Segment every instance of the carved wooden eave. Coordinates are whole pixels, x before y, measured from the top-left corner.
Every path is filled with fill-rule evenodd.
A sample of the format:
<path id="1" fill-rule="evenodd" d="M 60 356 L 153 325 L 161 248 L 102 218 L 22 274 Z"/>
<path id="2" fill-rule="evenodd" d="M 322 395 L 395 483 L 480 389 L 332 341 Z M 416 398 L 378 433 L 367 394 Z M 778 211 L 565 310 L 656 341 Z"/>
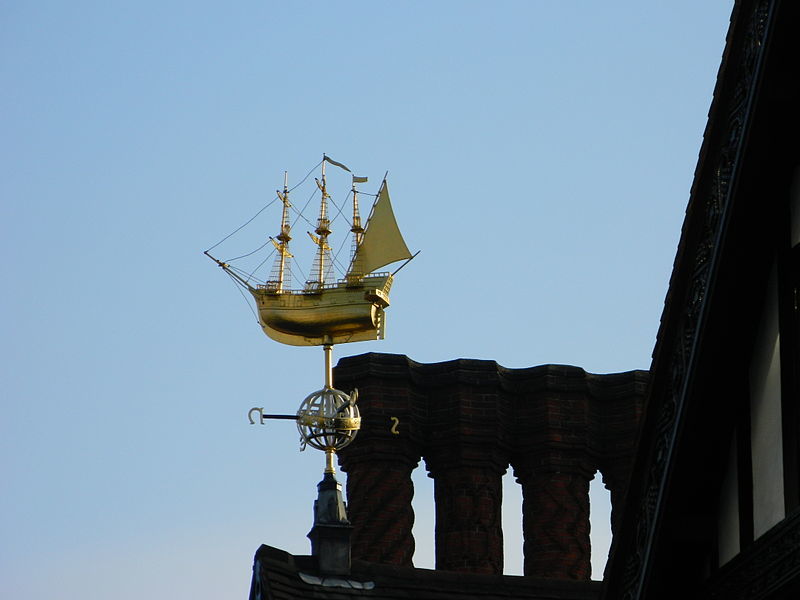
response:
<path id="1" fill-rule="evenodd" d="M 606 571 L 604 599 L 623 600 L 662 597 L 664 590 L 658 587 L 662 571 L 668 563 L 674 578 L 684 581 L 686 597 L 705 597 L 714 591 L 700 587 L 715 584 L 707 578 L 717 568 L 709 563 L 708 550 L 716 545 L 712 506 L 721 474 L 716 471 L 730 445 L 730 434 L 739 404 L 744 358 L 736 354 L 753 334 L 753 316 L 767 261 L 765 248 L 759 247 L 774 219 L 771 196 L 779 184 L 769 179 L 776 169 L 769 161 L 777 155 L 766 132 L 777 132 L 769 111 L 785 110 L 785 99 L 776 100 L 775 81 L 798 78 L 789 67 L 796 59 L 787 55 L 785 44 L 798 20 L 798 3 L 778 0 L 744 0 L 736 2 L 702 145 L 653 356 L 651 378 L 628 497 Z M 788 157 L 780 156 L 788 164 L 797 159 L 797 149 Z M 797 128 L 796 117 L 791 118 L 789 128 Z M 796 539 L 798 531 L 788 531 L 789 538 Z M 720 361 L 728 368 L 710 367 Z M 749 227 L 755 234 L 748 240 Z M 688 492 L 688 484 L 698 487 Z"/>

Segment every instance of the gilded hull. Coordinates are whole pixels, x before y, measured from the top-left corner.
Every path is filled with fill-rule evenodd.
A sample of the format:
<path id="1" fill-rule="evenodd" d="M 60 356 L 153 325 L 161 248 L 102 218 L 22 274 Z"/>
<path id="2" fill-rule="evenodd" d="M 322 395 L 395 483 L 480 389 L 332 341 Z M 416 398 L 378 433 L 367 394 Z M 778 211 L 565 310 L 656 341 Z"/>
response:
<path id="1" fill-rule="evenodd" d="M 343 281 L 316 291 L 288 291 L 278 292 L 265 288 L 250 288 L 256 302 L 260 323 L 265 333 L 271 338 L 282 343 L 301 346 L 383 339 L 385 324 L 384 310 L 389 304 L 388 293 L 392 283 L 392 275 L 384 275 L 363 277 L 356 286 Z"/>

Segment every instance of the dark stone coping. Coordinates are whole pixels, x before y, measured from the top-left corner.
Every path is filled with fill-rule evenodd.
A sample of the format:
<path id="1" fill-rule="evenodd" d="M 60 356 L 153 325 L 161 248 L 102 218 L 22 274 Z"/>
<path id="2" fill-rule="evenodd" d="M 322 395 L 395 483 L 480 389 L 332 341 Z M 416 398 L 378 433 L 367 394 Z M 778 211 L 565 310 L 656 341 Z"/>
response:
<path id="1" fill-rule="evenodd" d="M 634 392 L 643 393 L 649 380 L 649 371 L 637 370 L 607 374 L 592 374 L 579 367 L 567 365 L 548 364 L 524 368 L 506 368 L 491 360 L 459 359 L 435 363 L 419 363 L 403 355 L 379 353 L 360 354 L 340 359 L 334 371 L 336 385 L 370 376 L 379 377 L 385 380 L 406 380 L 424 388 L 439 388 L 455 385 L 483 386 L 499 388 L 512 393 L 533 392 L 546 390 L 569 391 L 587 391 L 597 397 L 610 399 L 619 396 L 627 396 Z"/>

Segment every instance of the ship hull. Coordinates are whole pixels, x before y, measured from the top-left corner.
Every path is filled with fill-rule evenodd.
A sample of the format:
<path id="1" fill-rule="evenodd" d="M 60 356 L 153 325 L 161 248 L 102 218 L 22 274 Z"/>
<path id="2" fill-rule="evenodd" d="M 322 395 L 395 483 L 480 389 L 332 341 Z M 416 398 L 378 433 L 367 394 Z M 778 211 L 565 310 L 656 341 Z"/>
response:
<path id="1" fill-rule="evenodd" d="M 388 294 L 392 281 L 392 275 L 385 274 L 378 276 L 369 276 L 360 280 L 357 285 L 343 281 L 316 291 L 287 291 L 279 292 L 263 288 L 250 289 L 256 301 L 260 324 L 265 333 L 272 339 L 285 344 L 301 346 L 383 339 L 385 326 L 384 309 L 389 305 Z"/>

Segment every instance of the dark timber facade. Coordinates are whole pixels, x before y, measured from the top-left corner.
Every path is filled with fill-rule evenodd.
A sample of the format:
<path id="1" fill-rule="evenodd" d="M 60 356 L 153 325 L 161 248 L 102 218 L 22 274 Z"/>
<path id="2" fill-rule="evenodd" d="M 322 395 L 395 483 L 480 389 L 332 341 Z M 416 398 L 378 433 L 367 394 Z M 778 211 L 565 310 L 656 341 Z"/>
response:
<path id="1" fill-rule="evenodd" d="M 603 596 L 608 599 L 681 598 L 800 598 L 799 406 L 798 299 L 800 231 L 800 3 L 793 1 L 737 1 L 733 14 L 652 363 L 652 377 L 628 501 L 612 547 Z"/>

